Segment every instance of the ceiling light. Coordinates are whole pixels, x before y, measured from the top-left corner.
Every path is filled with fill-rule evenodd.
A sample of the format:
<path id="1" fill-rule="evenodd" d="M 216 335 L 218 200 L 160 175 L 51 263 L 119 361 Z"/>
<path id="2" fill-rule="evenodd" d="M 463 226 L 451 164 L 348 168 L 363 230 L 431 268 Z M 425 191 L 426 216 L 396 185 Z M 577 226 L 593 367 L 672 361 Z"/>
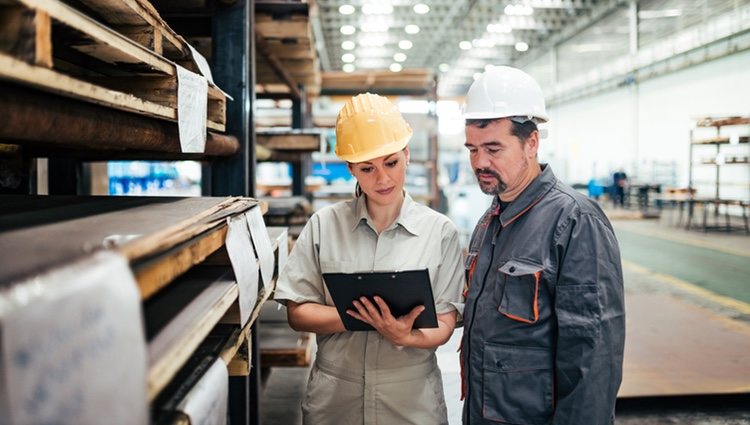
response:
<path id="1" fill-rule="evenodd" d="M 439 70 L 444 73 L 449 71 L 450 69 L 450 65 L 446 63 L 441 63 L 439 66 Z"/>
<path id="2" fill-rule="evenodd" d="M 464 40 L 459 43 L 459 47 L 463 50 L 468 50 L 472 48 L 472 43 L 469 41 Z"/>
<path id="3" fill-rule="evenodd" d="M 406 60 L 407 58 L 407 56 L 403 53 L 397 53 L 393 55 L 393 59 L 397 62 L 402 62 Z"/>
<path id="4" fill-rule="evenodd" d="M 398 44 L 399 48 L 406 50 L 410 49 L 413 47 L 413 43 L 411 41 L 407 40 L 400 40 Z"/>
<path id="5" fill-rule="evenodd" d="M 494 47 L 494 42 L 491 40 L 481 38 L 483 39 L 474 39 L 472 42 L 473 45 L 479 47 L 486 48 L 490 48 Z"/>
<path id="6" fill-rule="evenodd" d="M 665 9 L 663 10 L 642 10 L 638 12 L 639 19 L 652 19 L 665 18 L 678 17 L 682 15 L 682 9 Z"/>
<path id="7" fill-rule="evenodd" d="M 385 39 L 382 34 L 378 35 L 373 35 L 372 34 L 359 38 L 359 45 L 363 47 L 381 47 L 385 45 Z"/>
<path id="8" fill-rule="evenodd" d="M 515 45 L 515 49 L 520 52 L 524 52 L 528 50 L 529 47 L 527 43 L 523 42 L 517 42 Z"/>
<path id="9" fill-rule="evenodd" d="M 389 25 L 383 22 L 370 22 L 364 23 L 360 26 L 361 32 L 372 33 L 376 33 L 387 32 L 389 29 Z"/>
<path id="10" fill-rule="evenodd" d="M 354 65 L 350 63 L 346 63 L 348 64 L 344 64 L 342 68 L 344 72 L 345 72 L 349 73 L 354 71 L 356 69 L 355 65 Z"/>
<path id="11" fill-rule="evenodd" d="M 403 68 L 401 64 L 397 63 L 392 63 L 389 67 L 389 69 L 393 72 L 400 72 Z"/>
<path id="12" fill-rule="evenodd" d="M 528 16 L 533 14 L 533 7 L 528 5 L 518 4 L 513 5 L 508 3 L 504 9 L 504 14 L 511 16 L 517 15 L 518 16 Z"/>
<path id="13" fill-rule="evenodd" d="M 385 14 L 393 14 L 393 6 L 389 4 L 373 3 L 367 3 L 362 6 L 362 13 L 366 15 Z"/>
<path id="14" fill-rule="evenodd" d="M 356 28 L 354 26 L 350 25 L 344 25 L 340 28 L 340 32 L 345 35 L 351 35 L 355 33 L 356 32 Z"/>
<path id="15" fill-rule="evenodd" d="M 354 14 L 355 10 L 354 6 L 348 4 L 344 4 L 339 7 L 339 13 L 343 15 L 349 15 Z"/>
<path id="16" fill-rule="evenodd" d="M 420 4 L 416 4 L 413 8 L 414 12 L 418 14 L 424 14 L 428 13 L 430 9 L 429 6 L 423 3 L 418 3 Z"/>
<path id="17" fill-rule="evenodd" d="M 499 23 L 495 23 L 497 24 L 488 24 L 487 27 L 487 31 L 493 33 L 508 33 L 512 32 L 512 28 L 510 25 Z"/>
<path id="18" fill-rule="evenodd" d="M 349 40 L 342 42 L 341 47 L 345 50 L 352 50 L 356 47 L 356 43 L 350 40 Z"/>
<path id="19" fill-rule="evenodd" d="M 354 62 L 356 59 L 355 55 L 350 53 L 343 54 L 341 58 L 343 62 L 350 63 Z"/>
<path id="20" fill-rule="evenodd" d="M 420 30 L 418 26 L 413 24 L 409 24 L 411 25 L 406 25 L 405 29 L 406 33 L 411 34 L 417 34 L 419 31 Z"/>

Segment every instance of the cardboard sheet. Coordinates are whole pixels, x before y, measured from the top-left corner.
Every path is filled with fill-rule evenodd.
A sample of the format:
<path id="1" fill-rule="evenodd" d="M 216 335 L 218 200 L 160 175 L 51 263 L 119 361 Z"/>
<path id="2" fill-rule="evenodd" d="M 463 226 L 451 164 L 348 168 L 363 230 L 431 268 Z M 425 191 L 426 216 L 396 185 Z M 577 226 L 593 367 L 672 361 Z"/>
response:
<path id="1" fill-rule="evenodd" d="M 112 252 L 100 252 L 82 260 L 5 288 L 0 294 L 0 424 L 29 424 L 52 423 L 87 424 L 102 423 L 105 417 L 108 424 L 148 424 L 146 388 L 147 361 L 139 292 L 128 264 L 124 258 Z"/>
<path id="2" fill-rule="evenodd" d="M 252 242 L 246 216 L 242 214 L 227 219 L 228 229 L 225 243 L 239 288 L 239 301 L 241 325 L 244 326 L 250 318 L 258 298 L 259 280 L 259 268 Z"/>
<path id="3" fill-rule="evenodd" d="M 180 404 L 177 409 L 189 417 L 190 425 L 226 425 L 227 421 L 228 381 L 228 372 L 227 367 L 221 359 L 217 359 L 196 384 Z"/>

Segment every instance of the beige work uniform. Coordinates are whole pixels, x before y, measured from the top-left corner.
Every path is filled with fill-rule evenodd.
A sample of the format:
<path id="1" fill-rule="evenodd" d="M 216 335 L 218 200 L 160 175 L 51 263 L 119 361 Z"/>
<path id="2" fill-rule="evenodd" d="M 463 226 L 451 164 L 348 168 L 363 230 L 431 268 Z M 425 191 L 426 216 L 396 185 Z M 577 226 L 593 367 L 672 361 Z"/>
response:
<path id="1" fill-rule="evenodd" d="M 407 194 L 396 222 L 378 236 L 366 207 L 364 196 L 323 208 L 312 217 L 302 232 L 279 279 L 274 298 L 283 303 L 289 300 L 299 303 L 312 302 L 334 306 L 320 273 L 332 272 L 393 271 L 429 268 L 437 314 L 449 313 L 462 303 L 462 292 L 464 281 L 463 254 L 455 227 L 446 217 L 413 201 Z M 347 332 L 317 335 L 318 351 L 309 379 L 306 395 L 302 404 L 304 423 L 310 425 L 447 424 L 446 412 L 441 375 L 436 362 L 435 349 L 423 349 L 395 346 L 376 331 Z"/>

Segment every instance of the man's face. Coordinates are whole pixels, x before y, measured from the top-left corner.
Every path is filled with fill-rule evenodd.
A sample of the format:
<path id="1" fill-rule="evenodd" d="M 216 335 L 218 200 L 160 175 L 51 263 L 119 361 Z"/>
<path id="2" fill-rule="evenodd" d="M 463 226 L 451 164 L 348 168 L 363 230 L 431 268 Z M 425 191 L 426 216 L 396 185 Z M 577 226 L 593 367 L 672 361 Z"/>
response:
<path id="1" fill-rule="evenodd" d="M 536 154 L 535 149 L 536 143 L 528 143 L 522 144 L 519 138 L 511 134 L 512 122 L 508 119 L 500 119 L 492 122 L 484 128 L 469 124 L 465 128 L 466 140 L 465 145 L 469 151 L 471 164 L 477 177 L 480 188 L 484 193 L 492 195 L 499 195 L 506 192 L 512 192 L 525 182 L 524 178 L 527 174 L 532 160 Z"/>

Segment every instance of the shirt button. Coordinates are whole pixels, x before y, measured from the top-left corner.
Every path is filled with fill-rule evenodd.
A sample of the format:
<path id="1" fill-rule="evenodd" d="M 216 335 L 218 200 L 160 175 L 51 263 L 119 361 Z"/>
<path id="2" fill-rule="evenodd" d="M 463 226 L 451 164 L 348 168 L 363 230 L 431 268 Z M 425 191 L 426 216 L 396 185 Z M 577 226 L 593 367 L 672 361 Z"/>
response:
<path id="1" fill-rule="evenodd" d="M 498 360 L 497 362 L 496 360 L 496 365 L 498 368 L 502 368 L 503 367 L 502 362 Z"/>
<path id="2" fill-rule="evenodd" d="M 515 266 L 511 266 L 509 269 L 509 272 L 513 273 L 513 271 L 514 273 L 516 269 Z"/>

